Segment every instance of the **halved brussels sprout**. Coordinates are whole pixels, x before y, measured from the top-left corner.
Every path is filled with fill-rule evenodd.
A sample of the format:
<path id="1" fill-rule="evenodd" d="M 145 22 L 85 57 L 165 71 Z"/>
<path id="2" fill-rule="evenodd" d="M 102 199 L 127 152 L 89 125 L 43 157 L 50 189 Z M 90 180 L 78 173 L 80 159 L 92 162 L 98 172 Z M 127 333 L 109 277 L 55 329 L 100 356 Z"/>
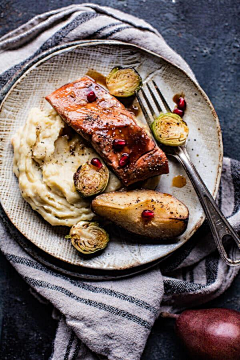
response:
<path id="1" fill-rule="evenodd" d="M 102 192 L 106 189 L 109 179 L 109 173 L 108 169 L 105 165 L 101 163 L 101 167 L 96 166 L 91 164 L 90 161 L 80 166 L 74 174 L 73 178 L 74 180 L 74 184 L 79 193 L 84 197 L 88 197 L 93 196 Z M 97 159 L 99 162 L 101 160 Z"/>
<path id="2" fill-rule="evenodd" d="M 179 115 L 171 113 L 161 113 L 155 121 L 153 122 L 152 127 L 153 134 L 157 141 L 167 146 L 179 146 L 184 144 L 188 136 L 189 130 L 187 125 Z"/>
<path id="3" fill-rule="evenodd" d="M 107 245 L 109 241 L 109 236 L 105 230 L 101 228 L 97 222 L 80 221 L 80 222 L 73 226 L 70 231 L 69 236 L 66 238 L 71 238 L 71 242 L 74 247 L 80 252 L 84 254 L 91 254 L 104 249 Z"/>
<path id="4" fill-rule="evenodd" d="M 118 97 L 128 97 L 134 95 L 135 92 L 141 87 L 142 83 L 142 81 L 141 77 L 136 70 L 132 68 L 128 68 L 114 67 L 107 77 L 106 82 L 107 87 L 110 93 L 111 94 Z"/>

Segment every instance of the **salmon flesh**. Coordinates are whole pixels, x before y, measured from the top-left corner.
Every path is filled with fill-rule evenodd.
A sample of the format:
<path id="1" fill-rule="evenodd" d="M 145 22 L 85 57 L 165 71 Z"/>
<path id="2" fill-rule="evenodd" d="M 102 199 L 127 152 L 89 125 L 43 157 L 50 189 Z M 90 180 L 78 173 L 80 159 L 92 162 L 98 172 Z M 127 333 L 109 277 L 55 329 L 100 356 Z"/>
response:
<path id="1" fill-rule="evenodd" d="M 84 77 L 71 83 L 64 85 L 45 98 L 53 107 L 65 122 L 69 125 L 84 138 L 91 143 L 95 150 L 105 162 L 115 173 L 125 186 L 127 186 L 154 176 L 168 173 L 168 161 L 165 154 L 155 143 L 151 137 L 144 128 L 138 125 L 134 117 L 124 106 L 124 105 L 91 78 L 85 75 Z M 122 139 L 124 145 L 121 149 L 114 147 L 114 144 Z"/>

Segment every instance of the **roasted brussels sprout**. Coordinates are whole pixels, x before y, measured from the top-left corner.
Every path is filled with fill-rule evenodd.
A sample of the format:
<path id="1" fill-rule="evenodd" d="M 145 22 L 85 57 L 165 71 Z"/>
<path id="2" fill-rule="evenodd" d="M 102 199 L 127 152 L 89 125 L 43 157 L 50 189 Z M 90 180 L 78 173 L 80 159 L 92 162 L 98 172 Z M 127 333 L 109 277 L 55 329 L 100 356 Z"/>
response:
<path id="1" fill-rule="evenodd" d="M 141 87 L 142 83 L 142 81 L 141 77 L 136 70 L 132 68 L 128 68 L 114 67 L 107 77 L 106 82 L 107 87 L 110 93 L 111 94 L 118 97 L 128 97 L 134 95 L 135 92 Z"/>
<path id="2" fill-rule="evenodd" d="M 106 189 L 109 179 L 109 172 L 107 168 L 99 159 L 95 158 L 90 161 L 80 166 L 74 174 L 73 178 L 75 186 L 79 193 L 84 197 L 88 197 L 93 196 L 102 192 Z"/>
<path id="3" fill-rule="evenodd" d="M 189 131 L 189 129 L 187 125 L 179 115 L 171 113 L 161 113 L 155 120 L 152 125 L 152 129 L 154 136 L 156 140 L 165 145 L 170 146 L 179 146 L 184 144 L 187 138 Z"/>
<path id="4" fill-rule="evenodd" d="M 69 236 L 66 238 L 71 238 L 71 242 L 74 247 L 80 252 L 86 255 L 92 254 L 96 252 L 105 249 L 109 241 L 109 236 L 105 230 L 101 228 L 97 222 L 80 221 L 80 222 L 73 226 L 70 231 Z"/>

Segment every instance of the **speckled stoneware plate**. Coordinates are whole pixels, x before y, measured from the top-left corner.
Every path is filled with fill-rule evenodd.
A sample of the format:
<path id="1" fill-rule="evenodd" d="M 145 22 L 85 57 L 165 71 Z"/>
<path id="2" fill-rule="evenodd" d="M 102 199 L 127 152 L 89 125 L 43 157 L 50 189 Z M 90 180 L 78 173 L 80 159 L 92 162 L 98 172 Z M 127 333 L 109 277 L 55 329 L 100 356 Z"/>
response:
<path id="1" fill-rule="evenodd" d="M 93 269 L 120 270 L 146 264 L 161 258 L 171 253 L 185 243 L 202 223 L 204 219 L 204 214 L 193 188 L 188 179 L 186 186 L 179 188 L 172 186 L 172 179 L 179 174 L 186 176 L 181 166 L 170 157 L 170 174 L 162 176 L 157 190 L 174 195 L 188 206 L 190 214 L 189 224 L 185 233 L 176 240 L 166 243 L 145 244 L 134 242 L 119 232 L 113 236 L 107 249 L 99 255 L 90 259 L 83 259 L 79 254 L 64 237 L 67 233 L 66 228 L 58 227 L 53 227 L 41 218 L 22 198 L 18 186 L 18 182 L 12 171 L 13 157 L 13 152 L 10 140 L 18 128 L 25 123 L 30 108 L 35 107 L 46 108 L 50 105 L 44 100 L 45 96 L 64 84 L 73 81 L 87 73 L 89 69 L 93 69 L 106 76 L 115 65 L 128 66 L 134 66 L 142 76 L 143 80 L 153 78 L 161 89 L 169 104 L 174 108 L 173 95 L 184 92 L 187 103 L 187 109 L 183 119 L 188 123 L 190 130 L 187 146 L 192 161 L 196 167 L 210 191 L 215 198 L 219 185 L 222 162 L 222 146 L 221 133 L 218 119 L 213 107 L 205 93 L 180 69 L 159 56 L 138 47 L 115 41 L 92 41 L 67 44 L 51 50 L 35 59 L 25 66 L 5 88 L 1 93 L 2 101 L 0 117 L 1 144 L 0 149 L 0 195 L 2 205 L 9 218 L 22 234 L 38 247 L 49 254 L 68 263 Z M 141 112 L 138 119 L 143 120 Z"/>

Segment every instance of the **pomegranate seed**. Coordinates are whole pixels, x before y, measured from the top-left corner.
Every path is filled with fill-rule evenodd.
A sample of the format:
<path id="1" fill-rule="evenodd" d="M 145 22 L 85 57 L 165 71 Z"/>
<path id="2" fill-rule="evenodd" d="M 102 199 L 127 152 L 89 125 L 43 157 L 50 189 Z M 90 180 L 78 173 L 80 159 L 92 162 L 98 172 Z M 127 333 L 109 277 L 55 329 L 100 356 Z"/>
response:
<path id="1" fill-rule="evenodd" d="M 142 213 L 142 218 L 146 219 L 150 219 L 149 220 L 153 218 L 154 218 L 154 212 L 150 210 L 144 210 Z"/>
<path id="2" fill-rule="evenodd" d="M 91 164 L 99 169 L 101 169 L 103 165 L 99 159 L 98 158 L 94 158 L 91 160 Z"/>
<path id="3" fill-rule="evenodd" d="M 129 160 L 129 154 L 125 153 L 121 156 L 121 157 L 119 161 L 120 168 L 121 167 L 123 167 L 128 164 Z"/>
<path id="4" fill-rule="evenodd" d="M 179 110 L 180 109 L 184 111 L 186 108 L 186 102 L 184 98 L 182 97 L 180 97 L 177 104 Z"/>
<path id="5" fill-rule="evenodd" d="M 94 91 L 90 91 L 87 95 L 87 99 L 89 103 L 90 101 L 90 103 L 96 100 L 96 93 L 95 95 Z"/>
<path id="6" fill-rule="evenodd" d="M 183 117 L 184 113 L 184 111 L 180 109 L 176 108 L 173 110 L 173 114 L 174 113 L 180 116 L 181 117 Z"/>
<path id="7" fill-rule="evenodd" d="M 126 144 L 125 140 L 119 139 L 115 139 L 113 142 L 113 147 L 114 149 L 120 151 L 118 150 L 122 150 L 122 149 L 125 145 Z"/>

